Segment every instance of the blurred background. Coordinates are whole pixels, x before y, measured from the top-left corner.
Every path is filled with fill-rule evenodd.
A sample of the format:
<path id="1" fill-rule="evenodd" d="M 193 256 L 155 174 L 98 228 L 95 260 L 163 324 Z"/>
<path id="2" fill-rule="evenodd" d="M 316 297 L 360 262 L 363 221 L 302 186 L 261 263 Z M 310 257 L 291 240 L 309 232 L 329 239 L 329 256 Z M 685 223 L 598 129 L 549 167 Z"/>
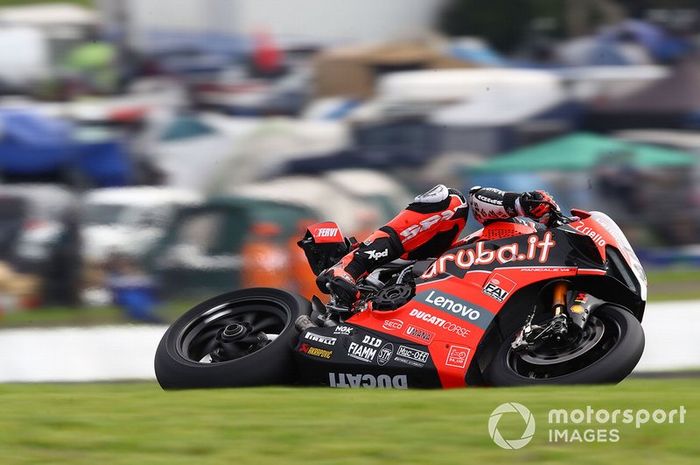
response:
<path id="1" fill-rule="evenodd" d="M 405 206 L 414 196 L 440 182 L 465 191 L 474 185 L 491 185 L 507 190 L 547 189 L 564 208 L 601 209 L 619 222 L 651 273 L 651 299 L 700 297 L 700 55 L 700 4 L 690 0 L 489 0 L 155 0 L 94 0 L 47 2 L 0 0 L 0 326 L 83 324 L 131 321 L 167 322 L 202 297 L 246 286 L 274 286 L 312 295 L 315 281 L 296 242 L 311 222 L 335 220 L 345 234 L 362 238 Z"/>

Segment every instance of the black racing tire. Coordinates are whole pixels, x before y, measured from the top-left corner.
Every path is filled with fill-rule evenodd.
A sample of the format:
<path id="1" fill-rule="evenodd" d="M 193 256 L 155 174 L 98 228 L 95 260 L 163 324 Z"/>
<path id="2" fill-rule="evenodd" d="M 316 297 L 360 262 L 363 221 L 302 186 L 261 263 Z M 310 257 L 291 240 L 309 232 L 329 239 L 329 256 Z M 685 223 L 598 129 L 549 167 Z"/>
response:
<path id="1" fill-rule="evenodd" d="M 310 312 L 310 303 L 301 297 L 281 290 L 266 288 L 252 288 L 222 294 L 197 305 L 177 319 L 164 334 L 156 351 L 154 364 L 157 380 L 164 389 L 235 387 L 288 384 L 295 382 L 296 370 L 291 349 L 298 335 L 294 322 L 299 315 Z M 251 327 L 269 328 L 265 332 L 278 334 L 276 338 L 262 347 L 243 351 L 234 358 L 212 363 L 203 361 L 217 343 L 217 334 L 231 322 L 248 321 Z"/>
<path id="2" fill-rule="evenodd" d="M 598 384 L 614 384 L 618 383 L 627 377 L 638 363 L 644 350 L 645 340 L 644 333 L 640 323 L 627 308 L 615 305 L 607 304 L 595 310 L 592 315 L 596 317 L 604 326 L 609 335 L 615 338 L 607 341 L 609 348 L 591 363 L 571 372 L 549 377 L 537 377 L 527 376 L 519 371 L 517 360 L 513 361 L 518 355 L 512 351 L 511 342 L 515 335 L 503 342 L 496 355 L 485 371 L 485 378 L 490 385 L 499 386 Z M 574 364 L 575 359 L 565 363 Z"/>

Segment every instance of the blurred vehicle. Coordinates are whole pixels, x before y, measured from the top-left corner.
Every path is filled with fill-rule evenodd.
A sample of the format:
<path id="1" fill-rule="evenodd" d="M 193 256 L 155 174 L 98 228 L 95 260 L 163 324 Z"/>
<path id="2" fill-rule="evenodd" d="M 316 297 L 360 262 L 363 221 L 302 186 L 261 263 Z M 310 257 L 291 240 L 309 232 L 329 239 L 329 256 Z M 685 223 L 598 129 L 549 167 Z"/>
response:
<path id="1" fill-rule="evenodd" d="M 193 87 L 193 98 L 198 105 L 208 108 L 213 108 L 228 114 L 247 116 L 292 115 L 299 114 L 311 96 L 311 75 L 308 69 L 299 67 L 280 77 L 273 78 L 251 77 L 247 75 L 240 69 L 234 69 L 225 71 L 208 80 L 197 83 Z"/>
<path id="2" fill-rule="evenodd" d="M 77 232 L 77 196 L 65 188 L 56 185 L 22 184 L 0 185 L 0 206 L 2 217 L 0 231 L 0 259 L 7 261 L 18 272 L 36 276 L 40 279 L 43 302 L 75 303 L 76 299 L 81 260 L 80 255 L 80 238 Z"/>
<path id="3" fill-rule="evenodd" d="M 29 91 L 32 84 L 49 77 L 51 72 L 50 63 L 50 56 L 47 39 L 42 32 L 32 27 L 5 27 L 0 30 L 0 48 L 4 51 L 0 56 L 0 94 L 14 93 L 20 91 Z"/>
<path id="4" fill-rule="evenodd" d="M 201 295 L 235 289 L 241 285 L 244 262 L 242 254 L 249 241 L 259 242 L 261 229 L 275 228 L 275 247 L 297 236 L 300 222 L 312 223 L 318 218 L 316 213 L 308 207 L 286 198 L 268 199 L 229 195 L 211 198 L 202 204 L 183 209 L 179 212 L 164 238 L 149 251 L 146 262 L 149 268 L 158 278 L 164 293 L 170 296 L 179 295 Z"/>
<path id="5" fill-rule="evenodd" d="M 174 113 L 164 111 L 151 113 L 146 120 L 143 130 L 134 141 L 134 149 L 163 177 L 162 182 L 168 186 L 205 192 L 220 175 L 222 168 L 227 166 L 237 155 L 235 149 L 245 137 L 252 133 L 261 123 L 259 119 L 251 118 L 231 117 L 214 113 Z"/>
<path id="6" fill-rule="evenodd" d="M 226 53 L 204 50 L 193 48 L 182 48 L 172 50 L 162 51 L 148 55 L 146 59 L 151 72 L 162 73 L 169 75 L 184 77 L 193 76 L 204 73 L 210 73 L 221 70 L 230 65 L 232 61 L 232 56 Z"/>
<path id="7" fill-rule="evenodd" d="M 204 200 L 201 195 L 191 191 L 167 188 L 145 186 L 143 187 L 112 188 L 93 190 L 85 195 L 82 208 L 82 230 L 84 257 L 91 262 L 104 262 L 111 254 L 121 254 L 138 257 L 142 255 L 162 237 L 170 226 L 179 208 L 200 203 Z"/>

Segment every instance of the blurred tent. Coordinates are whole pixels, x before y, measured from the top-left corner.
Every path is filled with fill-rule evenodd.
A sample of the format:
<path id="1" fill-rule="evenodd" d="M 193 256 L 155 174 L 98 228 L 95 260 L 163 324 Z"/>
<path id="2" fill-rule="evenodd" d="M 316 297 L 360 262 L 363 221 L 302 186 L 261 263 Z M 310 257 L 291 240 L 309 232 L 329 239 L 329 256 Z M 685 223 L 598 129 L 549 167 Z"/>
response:
<path id="1" fill-rule="evenodd" d="M 111 131 L 87 128 L 78 128 L 73 133 L 73 139 L 77 145 L 79 157 L 77 165 L 80 175 L 88 178 L 88 183 L 98 187 L 108 187 L 125 186 L 135 181 L 136 175 L 134 161 L 120 136 Z"/>
<path id="2" fill-rule="evenodd" d="M 567 89 L 568 95 L 575 100 L 585 102 L 607 101 L 611 99 L 618 99 L 642 90 L 657 81 L 669 75 L 668 69 L 662 66 L 652 65 L 641 65 L 639 66 L 587 66 L 569 67 L 549 70 L 561 78 L 564 85 Z"/>
<path id="3" fill-rule="evenodd" d="M 639 143 L 651 144 L 675 149 L 700 154 L 700 131 L 680 130 L 638 129 L 620 131 L 613 133 L 614 137 Z"/>
<path id="4" fill-rule="evenodd" d="M 570 66 L 613 65 L 617 66 L 646 65 L 656 62 L 673 62 L 691 51 L 691 44 L 684 38 L 673 36 L 661 28 L 649 22 L 636 19 L 628 19 L 619 23 L 602 28 L 598 34 L 569 40 L 558 47 L 557 52 L 558 59 L 562 64 Z"/>
<path id="5" fill-rule="evenodd" d="M 585 127 L 595 130 L 610 131 L 608 130 L 647 127 L 684 128 L 695 128 L 700 127 L 700 60 L 696 57 L 687 59 L 672 69 L 670 75 L 639 91 L 622 98 L 598 102 L 591 107 L 586 118 Z"/>
<path id="6" fill-rule="evenodd" d="M 556 52 L 558 62 L 566 66 L 602 66 L 649 65 L 653 63 L 653 59 L 647 49 L 640 44 L 627 41 L 623 42 L 602 38 L 598 36 L 590 36 L 570 40 L 559 46 Z"/>
<path id="7" fill-rule="evenodd" d="M 579 133 L 507 153 L 465 173 L 465 179 L 477 184 L 493 183 L 506 189 L 519 190 L 545 189 L 553 194 L 562 208 L 602 209 L 626 226 L 635 243 L 649 245 L 656 241 L 663 243 L 687 243 L 696 239 L 695 230 L 687 227 L 697 218 L 697 209 L 692 206 L 690 197 L 698 158 L 688 153 L 652 145 L 639 144 L 586 133 Z"/>
<path id="8" fill-rule="evenodd" d="M 603 163 L 615 162 L 617 159 L 638 168 L 663 167 L 685 167 L 695 165 L 696 157 L 684 152 L 650 145 L 633 143 L 589 133 L 578 133 L 503 154 L 472 170 L 477 173 L 557 171 L 575 171 L 590 170 Z"/>
<path id="9" fill-rule="evenodd" d="M 0 115 L 0 171 L 5 179 L 26 181 L 35 180 L 51 180 L 70 183 L 75 182 L 81 183 L 86 182 L 100 186 L 113 186 L 127 184 L 132 176 L 130 161 L 121 141 L 108 136 L 92 137 L 84 137 L 68 122 L 43 116 L 31 111 L 13 110 L 1 110 Z"/>
<path id="10" fill-rule="evenodd" d="M 628 19 L 620 23 L 604 28 L 599 35 L 600 40 L 607 42 L 633 42 L 642 46 L 657 60 L 664 62 L 677 59 L 689 51 L 691 47 L 689 42 L 682 38 L 671 36 L 661 28 L 649 22 L 636 19 Z"/>
<path id="11" fill-rule="evenodd" d="M 32 112 L 9 110 L 2 110 L 0 114 L 0 165 L 4 173 L 29 173 L 51 171 L 59 167 L 72 162 L 75 153 L 73 149 L 70 135 L 71 127 L 69 123 L 56 119 L 46 118 Z"/>
<path id="12" fill-rule="evenodd" d="M 216 178 L 210 184 L 210 191 L 215 192 L 224 191 L 228 186 L 251 182 L 272 177 L 285 171 L 284 166 L 293 160 L 302 159 L 325 160 L 347 148 L 350 143 L 350 133 L 347 124 L 334 121 L 319 121 L 284 118 L 269 118 L 263 120 L 250 132 L 238 141 L 226 163 L 219 167 Z"/>

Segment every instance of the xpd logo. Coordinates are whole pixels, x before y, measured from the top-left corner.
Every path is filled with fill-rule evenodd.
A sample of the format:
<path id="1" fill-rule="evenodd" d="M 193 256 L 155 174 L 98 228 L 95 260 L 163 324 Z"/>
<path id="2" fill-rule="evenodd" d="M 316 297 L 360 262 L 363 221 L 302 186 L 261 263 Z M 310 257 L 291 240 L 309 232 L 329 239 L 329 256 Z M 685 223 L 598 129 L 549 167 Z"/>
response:
<path id="1" fill-rule="evenodd" d="M 527 407 L 517 402 L 502 403 L 492 412 L 488 422 L 488 429 L 490 436 L 496 445 L 504 449 L 516 450 L 522 448 L 530 442 L 535 432 L 536 425 L 534 417 Z M 514 439 L 505 439 L 498 429 L 498 424 L 502 416 L 511 413 L 516 413 L 521 416 L 525 424 L 525 428 L 520 438 Z"/>
<path id="2" fill-rule="evenodd" d="M 372 260 L 379 260 L 377 259 L 388 257 L 388 249 L 384 249 L 382 252 L 373 250 L 363 252 L 367 254 L 369 259 Z"/>

